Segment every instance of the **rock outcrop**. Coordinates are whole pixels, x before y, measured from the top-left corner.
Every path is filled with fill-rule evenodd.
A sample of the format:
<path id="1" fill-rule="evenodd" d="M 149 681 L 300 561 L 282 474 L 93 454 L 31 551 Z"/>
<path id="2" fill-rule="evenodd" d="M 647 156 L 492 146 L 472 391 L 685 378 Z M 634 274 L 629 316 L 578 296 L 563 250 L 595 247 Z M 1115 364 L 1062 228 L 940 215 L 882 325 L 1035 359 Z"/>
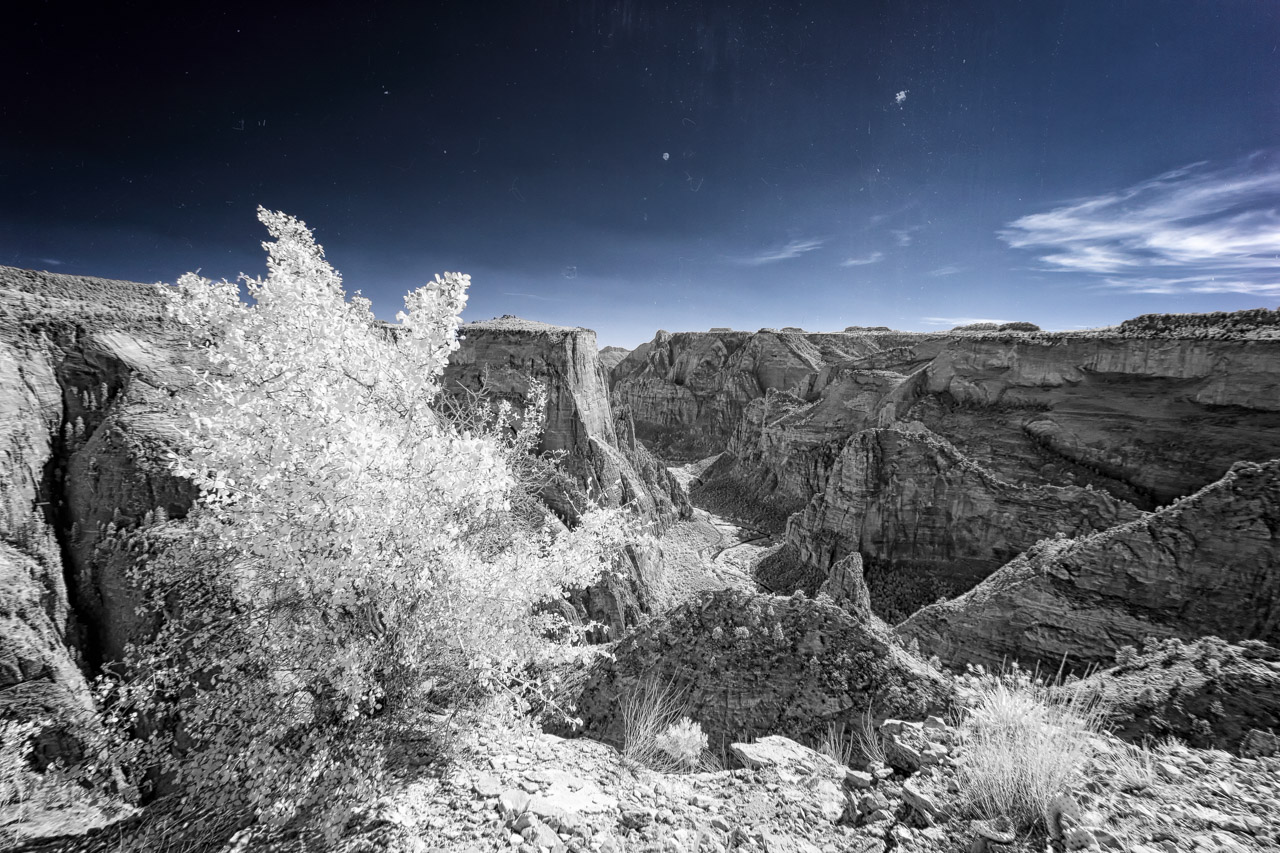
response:
<path id="1" fill-rule="evenodd" d="M 586 329 L 561 327 L 509 317 L 464 325 L 460 348 L 452 355 L 444 377 L 445 391 L 481 393 L 495 401 L 507 401 L 522 415 L 528 403 L 530 380 L 544 383 L 548 399 L 539 451 L 559 455 L 558 465 L 566 475 L 545 487 L 540 497 L 565 523 L 574 524 L 588 497 L 606 506 L 628 506 L 656 533 L 692 512 L 686 497 L 672 477 L 635 438 L 625 417 L 617 425 L 610 406 L 606 375 L 598 357 L 594 331 Z M 629 548 L 622 571 L 605 577 L 597 586 L 577 592 L 571 599 L 585 615 L 619 632 L 651 609 L 660 555 L 654 548 Z"/>
<path id="2" fill-rule="evenodd" d="M 707 593 L 629 633 L 607 658 L 593 664 L 576 704 L 588 735 L 616 743 L 623 740 L 627 701 L 653 691 L 668 691 L 706 731 L 713 751 L 734 741 L 767 734 L 780 734 L 811 743 L 831 724 L 855 726 L 866 712 L 876 717 L 921 715 L 945 708 L 950 699 L 944 678 L 899 648 L 880 627 L 830 603 L 797 596 L 788 598 L 726 590 Z"/>
<path id="3" fill-rule="evenodd" d="M 788 538 L 807 562 L 824 569 L 849 554 L 859 554 L 881 574 L 927 574 L 965 590 L 1038 540 L 1057 533 L 1074 536 L 1098 531 L 1140 516 L 1134 507 L 1092 487 L 1010 483 L 958 451 L 954 446 L 927 429 L 864 429 L 846 442 L 830 467 L 823 488 L 789 524 Z"/>
<path id="4" fill-rule="evenodd" d="M 599 360 L 605 372 L 606 380 L 617 365 L 628 356 L 631 351 L 625 348 L 616 346 L 607 346 L 599 350 Z"/>
<path id="5" fill-rule="evenodd" d="M 13 662 L 0 693 L 0 714 L 26 715 L 33 706 L 56 721 L 81 720 L 90 704 L 82 672 L 121 655 L 137 624 L 125 574 L 134 561 L 121 555 L 116 533 L 138 524 L 148 512 L 161 508 L 174 517 L 186 512 L 194 490 L 168 475 L 163 453 L 174 427 L 157 413 L 157 395 L 165 396 L 175 381 L 179 347 L 166 326 L 160 292 L 153 286 L 0 267 L 0 498 L 0 536 L 7 544 L 3 557 L 5 581 L 0 586 L 0 609 L 7 613 L 2 655 Z M 73 725 L 54 725 L 48 758 L 72 752 Z"/>
<path id="6" fill-rule="evenodd" d="M 460 348 L 451 356 L 443 380 L 446 391 L 479 392 L 496 401 L 509 401 L 520 414 L 528 403 L 530 380 L 544 382 L 548 395 L 540 452 L 561 454 L 560 466 L 594 499 L 607 506 L 632 505 L 647 519 L 664 524 L 689 513 L 687 501 L 668 473 L 650 462 L 648 453 L 631 441 L 620 442 L 609 400 L 606 377 L 597 354 L 593 330 L 555 326 L 505 316 L 496 320 L 468 324 L 462 327 Z M 570 496 L 547 496 L 550 503 L 567 520 L 572 520 L 575 512 Z M 643 480 L 636 468 L 647 469 L 651 480 Z M 627 456 L 634 455 L 641 463 L 635 466 Z"/>
<path id="7" fill-rule="evenodd" d="M 1211 636 L 1186 645 L 1176 639 L 1148 642 L 1142 650 L 1127 648 L 1116 665 L 1079 682 L 1071 688 L 1105 696 L 1108 720 L 1116 734 L 1131 742 L 1147 742 L 1172 736 L 1198 749 L 1223 749 L 1239 753 L 1259 750 L 1258 743 L 1274 742 L 1280 727 L 1280 648 L 1256 641 L 1232 644 Z"/>
<path id="8" fill-rule="evenodd" d="M 1108 663 L 1123 645 L 1139 645 L 1146 637 L 1193 639 L 1211 634 L 1229 641 L 1257 640 L 1280 645 L 1280 459 L 1262 464 L 1239 462 L 1222 479 L 1164 509 L 1105 531 L 1077 539 L 1044 539 L 960 598 L 924 608 L 895 629 L 901 638 L 917 640 L 923 654 L 935 654 L 951 664 L 979 663 L 996 666 L 1008 659 L 1054 671 L 1063 660 L 1071 668 Z"/>

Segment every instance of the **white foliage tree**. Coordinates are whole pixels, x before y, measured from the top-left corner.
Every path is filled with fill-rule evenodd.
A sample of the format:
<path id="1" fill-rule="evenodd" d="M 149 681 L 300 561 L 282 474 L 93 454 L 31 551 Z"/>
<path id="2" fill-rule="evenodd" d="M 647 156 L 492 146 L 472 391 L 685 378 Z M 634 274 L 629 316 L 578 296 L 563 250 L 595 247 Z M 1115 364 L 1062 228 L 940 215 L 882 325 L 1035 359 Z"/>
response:
<path id="1" fill-rule="evenodd" d="M 616 511 L 590 510 L 574 530 L 528 529 L 509 509 L 517 483 L 511 462 L 528 447 L 539 413 L 526 418 L 514 439 L 504 425 L 478 433 L 461 430 L 436 412 L 442 372 L 453 349 L 470 277 L 450 272 L 407 296 L 396 330 L 379 325 L 366 298 L 345 299 L 341 281 L 301 220 L 259 208 L 259 217 L 270 233 L 267 278 L 245 281 L 253 304 L 241 303 L 238 285 L 185 275 L 172 292 L 172 314 L 200 342 L 202 368 L 176 403 L 189 413 L 182 446 L 173 456 L 174 471 L 198 483 L 202 496 L 189 518 L 139 576 L 161 625 L 155 638 L 131 654 L 129 680 L 104 687 L 119 722 L 160 732 L 142 747 L 135 738 L 125 759 L 157 769 L 190 803 L 279 825 L 319 817 L 329 829 L 339 826 L 347 804 L 376 792 L 386 745 L 422 708 L 448 706 L 464 694 L 518 684 L 523 667 L 552 644 L 552 609 L 541 606 L 597 579 L 631 533 Z"/>

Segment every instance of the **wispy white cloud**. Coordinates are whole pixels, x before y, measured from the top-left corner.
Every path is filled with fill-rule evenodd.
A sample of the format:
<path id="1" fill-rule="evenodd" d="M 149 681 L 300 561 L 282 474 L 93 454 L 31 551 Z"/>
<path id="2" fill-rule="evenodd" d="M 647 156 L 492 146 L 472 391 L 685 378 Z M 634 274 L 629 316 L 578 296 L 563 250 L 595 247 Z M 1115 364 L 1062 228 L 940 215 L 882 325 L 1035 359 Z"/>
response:
<path id="1" fill-rule="evenodd" d="M 961 271 L 961 267 L 954 265 L 946 265 L 930 271 L 929 275 L 937 277 L 953 275 Z"/>
<path id="2" fill-rule="evenodd" d="M 1089 273 L 1102 277 L 1101 288 L 1127 292 L 1179 294 L 1188 293 L 1239 293 L 1270 296 L 1280 293 L 1280 153 L 1262 151 L 1227 167 L 1212 167 L 1200 161 L 1125 189 L 1069 203 L 1049 211 L 1025 216 L 1009 224 L 999 235 L 1011 247 L 1036 251 L 1045 269 Z"/>
<path id="3" fill-rule="evenodd" d="M 884 256 L 882 252 L 878 251 L 874 251 L 865 257 L 851 257 L 841 262 L 840 267 L 849 267 L 869 265 L 874 264 L 882 260 Z"/>
<path id="4" fill-rule="evenodd" d="M 904 247 L 910 246 L 913 241 L 913 235 L 915 231 L 920 230 L 918 225 L 908 228 L 892 230 L 890 233 L 894 236 L 895 240 L 899 246 Z"/>
<path id="5" fill-rule="evenodd" d="M 56 259 L 46 258 L 37 258 L 40 262 L 54 266 L 61 266 L 64 262 L 60 260 Z"/>
<path id="6" fill-rule="evenodd" d="M 1280 296 L 1280 281 L 1273 283 L 1261 283 L 1236 279 L 1211 277 L 1207 279 L 1199 277 L 1173 278 L 1147 277 L 1123 278 L 1125 279 L 1109 278 L 1104 280 L 1105 288 L 1131 293 L 1173 294 L 1194 293 L 1235 293 L 1260 296 L 1275 297 Z"/>
<path id="7" fill-rule="evenodd" d="M 763 251 L 757 254 L 737 259 L 739 263 L 754 266 L 796 258 L 806 253 L 820 248 L 826 240 L 820 239 L 795 239 L 780 248 Z"/>
<path id="8" fill-rule="evenodd" d="M 921 320 L 928 325 L 950 327 L 980 323 L 988 323 L 1003 324 L 1011 321 L 1000 319 L 964 317 L 925 317 Z"/>
<path id="9" fill-rule="evenodd" d="M 541 301 L 558 302 L 563 300 L 557 298 L 525 292 L 500 292 L 505 296 L 517 297 L 531 299 Z"/>

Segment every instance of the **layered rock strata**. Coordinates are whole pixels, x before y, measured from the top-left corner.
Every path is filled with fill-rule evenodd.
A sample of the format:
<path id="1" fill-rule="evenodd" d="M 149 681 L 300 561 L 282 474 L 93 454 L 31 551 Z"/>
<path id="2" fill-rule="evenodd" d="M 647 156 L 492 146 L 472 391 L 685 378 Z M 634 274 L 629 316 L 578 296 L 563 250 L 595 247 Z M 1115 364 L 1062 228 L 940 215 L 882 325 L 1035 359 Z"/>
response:
<path id="1" fill-rule="evenodd" d="M 1075 333 L 980 331 L 922 334 L 860 330 L 843 333 L 732 332 L 657 334 L 642 359 L 635 352 L 613 370 L 614 405 L 628 408 L 638 435 L 661 455 L 731 453 L 703 484 L 711 501 L 779 507 L 792 514 L 787 539 L 820 572 L 849 552 L 863 555 L 873 592 L 910 575 L 938 579 L 942 589 L 965 590 L 1037 540 L 1058 533 L 1075 536 L 1107 528 L 1194 491 L 1222 476 L 1236 460 L 1265 461 L 1280 455 L 1280 330 L 1269 311 L 1224 315 L 1211 323 L 1142 321 L 1114 329 Z"/>
<path id="2" fill-rule="evenodd" d="M 1140 645 L 1145 637 L 1193 639 L 1211 634 L 1229 641 L 1257 640 L 1280 645 L 1280 459 L 1262 464 L 1239 462 L 1222 479 L 1155 513 L 1087 537 L 1043 540 L 961 597 L 924 608 L 895 629 L 900 638 L 917 641 L 923 654 L 935 654 L 949 663 L 997 665 L 1008 659 L 1054 671 L 1062 662 L 1073 668 L 1109 663 L 1123 645 Z"/>
<path id="3" fill-rule="evenodd" d="M 0 688 L 0 714 L 27 717 L 35 707 L 54 721 L 82 720 L 90 702 L 82 671 L 121 655 L 135 628 L 134 601 L 125 576 L 135 560 L 122 555 L 116 533 L 136 525 L 157 508 L 177 518 L 188 509 L 194 490 L 168 475 L 163 453 L 174 428 L 160 413 L 160 400 L 175 383 L 179 348 L 167 329 L 160 292 L 153 286 L 0 267 L 0 504 L 0 539 L 6 541 L 0 607 L 9 622 L 0 641 L 0 657 L 11 662 Z M 48 758 L 71 751 L 70 727 L 57 723 Z"/>
<path id="4" fill-rule="evenodd" d="M 494 402 L 509 402 L 522 417 L 530 398 L 530 381 L 543 383 L 548 397 L 539 451 L 555 455 L 563 476 L 552 481 L 542 490 L 540 497 L 564 523 L 573 524 L 589 499 L 608 507 L 628 507 L 651 532 L 659 533 L 691 512 L 686 496 L 671 476 L 629 432 L 629 420 L 616 423 L 609 401 L 606 375 L 599 358 L 593 330 L 555 326 L 509 317 L 464 325 L 459 348 L 451 357 L 443 379 L 446 392 L 478 394 Z M 605 576 L 599 584 L 573 594 L 570 599 L 584 615 L 619 632 L 650 611 L 660 569 L 660 553 L 654 545 L 629 547 L 619 571 Z"/>

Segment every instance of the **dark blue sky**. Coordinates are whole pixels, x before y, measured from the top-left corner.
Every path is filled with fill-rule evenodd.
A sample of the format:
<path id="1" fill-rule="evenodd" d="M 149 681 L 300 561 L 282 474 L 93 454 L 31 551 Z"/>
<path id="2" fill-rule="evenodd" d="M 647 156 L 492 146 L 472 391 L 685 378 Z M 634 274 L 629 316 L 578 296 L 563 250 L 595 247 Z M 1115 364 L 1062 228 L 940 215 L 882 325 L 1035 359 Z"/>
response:
<path id="1" fill-rule="evenodd" d="M 213 278 L 264 271 L 257 204 L 297 215 L 314 228 L 332 263 L 390 319 L 404 291 L 447 269 L 473 275 L 469 320 L 505 314 L 597 329 L 602 344 L 636 345 L 657 330 L 799 326 L 820 331 L 858 324 L 925 330 L 976 319 L 1029 320 L 1051 329 L 1109 324 L 1143 312 L 1233 309 L 1280 303 L 1280 4 L 1271 0 L 973 0 L 969 2 L 504 2 L 310 5 L 289 13 L 278 5 L 99 9 L 70 15 L 51 2 L 0 12 L 6 47 L 0 60 L 0 263 L 146 281 L 171 280 L 194 268 Z"/>

